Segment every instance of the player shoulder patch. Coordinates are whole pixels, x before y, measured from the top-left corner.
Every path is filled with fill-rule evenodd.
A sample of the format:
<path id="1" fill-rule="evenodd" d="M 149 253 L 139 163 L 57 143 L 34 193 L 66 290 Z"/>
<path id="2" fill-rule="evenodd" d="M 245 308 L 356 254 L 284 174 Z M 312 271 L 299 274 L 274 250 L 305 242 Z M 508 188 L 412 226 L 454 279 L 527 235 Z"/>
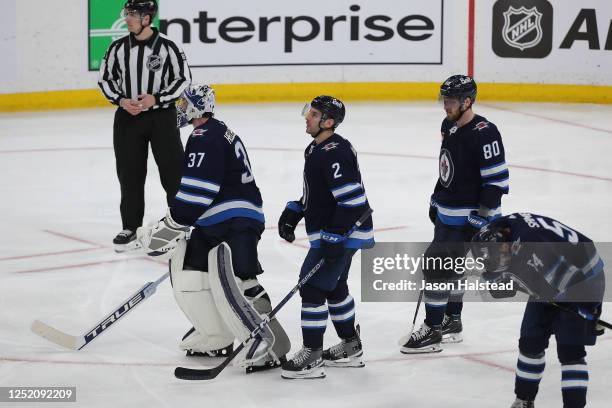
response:
<path id="1" fill-rule="evenodd" d="M 208 129 L 197 128 L 193 130 L 190 136 L 195 138 L 196 137 L 200 137 L 204 135 L 208 130 Z"/>
<path id="2" fill-rule="evenodd" d="M 489 127 L 489 122 L 484 121 L 480 121 L 482 122 L 477 123 L 473 129 L 474 130 L 480 131 L 484 129 Z"/>
<path id="3" fill-rule="evenodd" d="M 335 149 L 339 146 L 339 143 L 337 142 L 330 142 L 321 147 L 323 150 L 328 151 Z"/>
<path id="4" fill-rule="evenodd" d="M 232 144 L 236 136 L 236 134 L 230 129 L 228 127 L 224 135 L 224 136 L 228 141 L 231 145 Z"/>

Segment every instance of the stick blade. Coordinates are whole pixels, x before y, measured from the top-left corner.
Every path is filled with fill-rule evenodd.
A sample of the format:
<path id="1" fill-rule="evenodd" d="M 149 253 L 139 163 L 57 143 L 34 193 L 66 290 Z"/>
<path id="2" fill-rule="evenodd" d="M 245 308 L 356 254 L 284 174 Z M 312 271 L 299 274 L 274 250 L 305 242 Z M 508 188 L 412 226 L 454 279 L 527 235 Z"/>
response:
<path id="1" fill-rule="evenodd" d="M 58 345 L 68 349 L 77 350 L 79 349 L 81 345 L 78 338 L 60 331 L 54 328 L 39 320 L 34 320 L 31 326 L 31 331 L 40 336 Z"/>
<path id="2" fill-rule="evenodd" d="M 176 378 L 184 380 L 195 380 L 193 381 L 202 380 L 209 380 L 214 379 L 218 375 L 220 371 L 215 368 L 209 369 L 193 369 L 182 367 L 176 367 L 174 374 Z"/>

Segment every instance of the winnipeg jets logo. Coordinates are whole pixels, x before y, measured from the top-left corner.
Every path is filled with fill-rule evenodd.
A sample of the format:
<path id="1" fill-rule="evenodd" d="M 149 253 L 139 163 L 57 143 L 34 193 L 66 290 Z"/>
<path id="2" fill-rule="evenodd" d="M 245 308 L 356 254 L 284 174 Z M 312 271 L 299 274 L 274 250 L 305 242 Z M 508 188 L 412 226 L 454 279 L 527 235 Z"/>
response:
<path id="1" fill-rule="evenodd" d="M 479 131 L 483 129 L 488 128 L 489 124 L 488 122 L 480 122 L 478 123 L 477 123 L 473 130 L 477 130 Z"/>
<path id="2" fill-rule="evenodd" d="M 442 186 L 447 187 L 451 184 L 454 174 L 454 166 L 450 152 L 446 149 L 442 149 L 440 153 L 439 164 L 439 179 Z"/>
<path id="3" fill-rule="evenodd" d="M 502 29 L 502 36 L 504 40 L 509 46 L 523 50 L 534 47 L 539 44 L 543 37 L 543 32 L 541 22 L 543 14 L 538 11 L 536 7 L 528 9 L 524 7 L 516 8 L 510 6 L 508 10 L 503 13 L 504 19 L 504 25 Z"/>
<path id="4" fill-rule="evenodd" d="M 326 151 L 329 151 L 336 148 L 339 144 L 338 142 L 330 142 L 323 146 L 322 149 Z"/>

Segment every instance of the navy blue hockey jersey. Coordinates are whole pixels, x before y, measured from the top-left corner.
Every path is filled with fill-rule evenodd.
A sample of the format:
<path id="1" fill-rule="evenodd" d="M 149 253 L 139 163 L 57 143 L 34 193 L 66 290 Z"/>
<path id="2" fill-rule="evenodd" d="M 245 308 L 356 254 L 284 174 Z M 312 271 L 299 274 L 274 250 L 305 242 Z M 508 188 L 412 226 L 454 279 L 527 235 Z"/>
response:
<path id="1" fill-rule="evenodd" d="M 306 228 L 311 247 L 316 248 L 320 247 L 320 236 L 321 230 L 342 232 L 348 231 L 364 212 L 370 207 L 362 180 L 357 159 L 357 154 L 350 142 L 337 134 L 333 135 L 318 145 L 313 141 L 305 150 L 304 182 L 303 196 L 301 200 L 301 209 L 304 213 Z M 371 248 L 374 244 L 372 216 L 345 241 L 345 248 Z"/>
<path id="2" fill-rule="evenodd" d="M 474 210 L 481 210 L 481 214 L 491 220 L 501 215 L 501 196 L 509 192 L 509 174 L 505 159 L 505 154 L 501 136 L 495 125 L 482 116 L 475 115 L 472 121 L 459 128 L 452 122 L 446 119 L 442 122 L 441 130 L 442 134 L 442 143 L 439 158 L 439 177 L 432 198 L 432 204 L 438 208 L 438 217 L 444 224 L 458 226 L 468 225 L 467 216 Z"/>
<path id="3" fill-rule="evenodd" d="M 544 299 L 560 301 L 586 301 L 599 302 L 603 298 L 604 284 L 603 263 L 593 243 L 589 238 L 556 220 L 547 217 L 529 213 L 516 213 L 498 219 L 489 224 L 489 228 L 493 228 L 497 225 L 509 225 L 512 233 L 511 242 L 512 257 L 510 262 L 509 271 L 534 292 Z"/>
<path id="4" fill-rule="evenodd" d="M 247 152 L 239 136 L 230 130 L 225 123 L 211 117 L 205 124 L 194 129 L 187 142 L 184 167 L 180 187 L 171 205 L 171 215 L 176 222 L 186 225 L 210 226 L 235 217 L 245 217 L 261 224 L 265 222 L 262 207 L 262 198 L 253 176 Z"/>

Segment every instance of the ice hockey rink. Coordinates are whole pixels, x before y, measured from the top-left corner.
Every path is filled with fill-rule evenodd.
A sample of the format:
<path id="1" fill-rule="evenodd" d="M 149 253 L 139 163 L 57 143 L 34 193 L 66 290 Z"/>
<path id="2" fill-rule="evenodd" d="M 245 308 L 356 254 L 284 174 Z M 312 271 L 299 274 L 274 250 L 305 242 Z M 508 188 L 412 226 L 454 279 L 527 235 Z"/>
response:
<path id="1" fill-rule="evenodd" d="M 184 407 L 433 407 L 508 407 L 514 399 L 514 371 L 523 304 L 469 303 L 463 308 L 464 343 L 447 345 L 441 354 L 409 356 L 400 353 L 397 341 L 409 329 L 415 303 L 360 303 L 360 261 L 356 255 L 349 283 L 356 300 L 367 366 L 360 369 L 328 368 L 325 380 L 282 380 L 279 370 L 247 375 L 239 368 L 229 367 L 213 381 L 187 382 L 173 378 L 175 366 L 218 365 L 221 359 L 186 358 L 176 345 L 190 326 L 175 303 L 168 280 L 159 287 L 157 293 L 81 351 L 67 351 L 33 334 L 28 327 L 35 318 L 77 335 L 87 329 L 144 284 L 165 274 L 166 266 L 141 254 L 116 255 L 109 243 L 120 229 L 119 194 L 112 146 L 112 109 L 0 114 L 0 209 L 3 231 L 0 237 L 0 386 L 77 386 L 77 402 L 53 405 L 90 407 L 129 406 Z M 510 194 L 503 200 L 503 212 L 528 211 L 553 217 L 599 241 L 611 241 L 612 175 L 612 105 L 481 103 L 474 110 L 498 125 L 503 137 L 510 170 Z M 347 118 L 337 132 L 351 140 L 357 150 L 368 197 L 373 208 L 377 241 L 429 241 L 434 233 L 427 215 L 429 198 L 436 179 L 442 106 L 432 102 L 407 103 L 348 103 Z M 275 223 L 287 200 L 301 197 L 303 150 L 310 139 L 305 133 L 300 103 L 218 106 L 217 116 L 241 136 L 248 149 L 255 176 L 264 198 L 266 229 L 259 247 L 264 273 L 259 280 L 277 302 L 294 286 L 308 243 L 302 226 L 295 244 L 287 244 L 278 237 Z M 612 366 L 612 334 L 606 333 L 588 352 L 590 378 L 588 407 L 610 407 Z M 553 340 L 547 354 L 547 366 L 536 403 L 537 408 L 561 406 L 560 371 Z M 165 199 L 151 154 L 147 188 L 146 223 L 155 221 L 165 214 Z M 292 353 L 301 347 L 300 304 L 297 295 L 277 315 L 293 341 Z M 326 335 L 326 347 L 338 341 L 330 322 Z M 612 320 L 612 309 L 604 307 L 603 319 Z"/>

